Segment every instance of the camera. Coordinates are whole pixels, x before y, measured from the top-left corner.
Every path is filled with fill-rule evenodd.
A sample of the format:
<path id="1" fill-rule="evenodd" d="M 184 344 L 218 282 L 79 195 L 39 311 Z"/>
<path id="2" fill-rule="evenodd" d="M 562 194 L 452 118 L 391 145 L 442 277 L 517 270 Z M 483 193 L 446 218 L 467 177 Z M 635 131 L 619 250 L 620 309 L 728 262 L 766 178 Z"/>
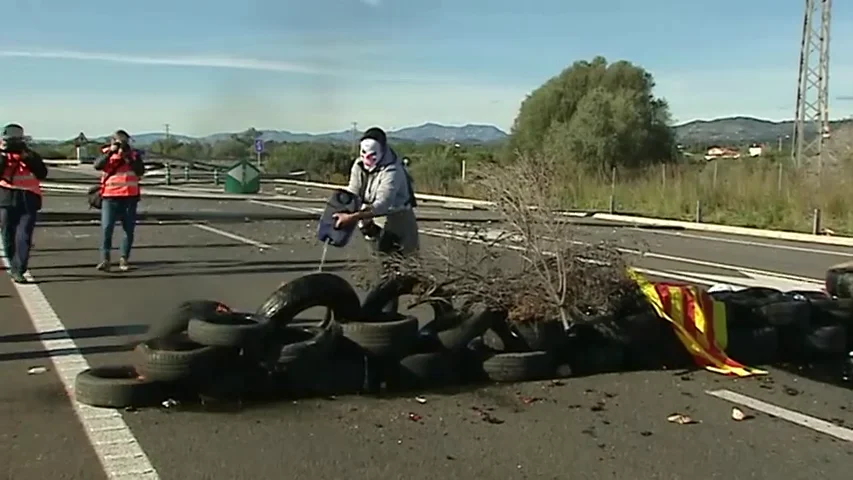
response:
<path id="1" fill-rule="evenodd" d="M 8 138 L 4 140 L 4 146 L 3 151 L 10 153 L 22 153 L 26 148 L 26 144 L 22 139 L 16 138 Z"/>

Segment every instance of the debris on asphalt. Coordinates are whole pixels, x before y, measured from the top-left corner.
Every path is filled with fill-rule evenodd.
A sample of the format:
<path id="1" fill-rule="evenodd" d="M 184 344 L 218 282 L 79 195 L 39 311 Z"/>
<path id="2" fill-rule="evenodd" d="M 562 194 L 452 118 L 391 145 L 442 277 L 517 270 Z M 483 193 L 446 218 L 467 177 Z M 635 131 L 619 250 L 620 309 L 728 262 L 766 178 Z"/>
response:
<path id="1" fill-rule="evenodd" d="M 543 398 L 520 395 L 519 399 L 522 403 L 526 405 L 530 405 L 537 402 L 542 401 L 542 399 Z"/>
<path id="2" fill-rule="evenodd" d="M 47 372 L 49 370 L 45 367 L 41 366 L 33 366 L 35 367 L 30 367 L 27 372 L 28 375 L 39 375 Z"/>
<path id="3" fill-rule="evenodd" d="M 414 422 L 419 422 L 422 420 L 422 416 L 418 414 L 413 412 L 409 412 L 408 415 L 408 419 Z"/>
<path id="4" fill-rule="evenodd" d="M 737 407 L 732 408 L 731 416 L 733 420 L 738 421 L 751 420 L 754 416 L 747 414 Z"/>
<path id="5" fill-rule="evenodd" d="M 676 414 L 671 415 L 667 417 L 667 421 L 671 423 L 675 423 L 681 425 L 685 425 L 696 424 L 701 423 L 686 415 L 682 414 Z"/>
<path id="6" fill-rule="evenodd" d="M 497 425 L 505 423 L 504 421 L 493 415 L 489 412 L 485 410 L 478 407 L 472 407 L 472 410 L 485 422 L 491 424 Z"/>
<path id="7" fill-rule="evenodd" d="M 418 403 L 423 404 L 427 403 L 427 399 L 425 397 L 421 396 L 418 396 L 414 398 Z"/>
<path id="8" fill-rule="evenodd" d="M 161 404 L 163 408 L 170 408 L 175 407 L 179 405 L 179 402 L 173 399 L 168 399 L 164 401 Z"/>
<path id="9" fill-rule="evenodd" d="M 790 396 L 798 396 L 800 393 L 800 391 L 796 389 L 786 385 L 783 388 L 784 393 Z"/>

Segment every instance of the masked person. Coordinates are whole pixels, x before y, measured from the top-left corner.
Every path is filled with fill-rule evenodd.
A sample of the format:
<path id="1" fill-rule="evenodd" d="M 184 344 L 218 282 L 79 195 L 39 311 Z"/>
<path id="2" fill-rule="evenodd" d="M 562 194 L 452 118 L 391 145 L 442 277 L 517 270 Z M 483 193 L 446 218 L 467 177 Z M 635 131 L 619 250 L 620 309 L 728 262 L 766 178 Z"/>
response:
<path id="1" fill-rule="evenodd" d="M 24 275 L 27 272 L 33 233 L 36 225 L 37 213 L 42 207 L 41 181 L 47 177 L 48 170 L 40 156 L 27 147 L 23 128 L 15 123 L 4 126 L 0 143 L 0 229 L 2 233 L 2 245 L 10 267 L 9 273 L 15 283 L 26 283 Z"/>
<path id="2" fill-rule="evenodd" d="M 415 254 L 419 248 L 419 237 L 418 226 L 413 209 L 416 203 L 410 179 L 402 163 L 396 154 L 388 145 L 386 133 L 381 129 L 374 126 L 366 131 L 360 141 L 360 155 L 353 164 L 347 190 L 361 198 L 362 202 L 362 209 L 355 213 L 339 213 L 335 215 L 336 229 L 357 224 L 368 239 L 374 241 L 377 251 L 387 254 L 395 253 L 405 255 Z M 396 311 L 396 301 L 390 307 Z M 381 221 L 385 225 L 378 225 Z"/>
<path id="3" fill-rule="evenodd" d="M 94 161 L 94 169 L 101 171 L 101 195 L 102 199 L 101 218 L 102 237 L 101 250 L 101 259 L 96 268 L 101 271 L 110 271 L 112 243 L 115 223 L 120 220 L 125 236 L 121 246 L 119 265 L 120 271 L 128 271 L 131 251 L 133 245 L 137 216 L 137 209 L 141 194 L 140 179 L 144 174 L 144 163 L 140 151 L 131 148 L 129 134 L 123 130 L 118 130 L 111 138 L 110 145 L 102 149 L 102 155 Z"/>

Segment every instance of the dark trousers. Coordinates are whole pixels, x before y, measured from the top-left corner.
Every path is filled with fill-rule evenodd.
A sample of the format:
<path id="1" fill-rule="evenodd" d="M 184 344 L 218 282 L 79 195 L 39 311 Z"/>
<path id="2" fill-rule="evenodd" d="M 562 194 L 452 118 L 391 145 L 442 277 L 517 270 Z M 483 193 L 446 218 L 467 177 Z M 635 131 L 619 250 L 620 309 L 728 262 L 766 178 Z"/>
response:
<path id="1" fill-rule="evenodd" d="M 113 234 L 116 222 L 120 220 L 125 237 L 121 245 L 121 257 L 128 260 L 132 249 L 137 218 L 137 210 L 139 198 L 135 197 L 129 198 L 116 197 L 114 198 L 103 198 L 101 212 L 101 226 L 102 232 L 101 255 L 101 260 L 110 262 L 111 256 Z"/>
<path id="2" fill-rule="evenodd" d="M 13 271 L 20 273 L 26 272 L 28 268 L 32 239 L 37 217 L 37 212 L 29 210 L 23 206 L 12 206 L 8 207 L 0 207 L 0 232 L 2 236 L 2 246 Z"/>
<path id="3" fill-rule="evenodd" d="M 399 254 L 402 249 L 400 245 L 398 237 L 385 229 L 382 230 L 375 242 L 375 247 L 378 252 L 388 255 Z M 396 297 L 383 307 L 382 312 L 385 313 L 398 313 L 399 309 L 399 297 Z"/>

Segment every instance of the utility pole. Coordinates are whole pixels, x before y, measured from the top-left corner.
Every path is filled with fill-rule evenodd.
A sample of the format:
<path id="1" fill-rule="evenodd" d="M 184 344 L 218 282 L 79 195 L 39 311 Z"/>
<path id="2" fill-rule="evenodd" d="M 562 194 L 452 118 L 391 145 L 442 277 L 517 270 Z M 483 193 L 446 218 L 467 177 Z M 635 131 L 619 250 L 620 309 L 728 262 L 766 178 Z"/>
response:
<path id="1" fill-rule="evenodd" d="M 831 0 L 805 0 L 805 8 L 800 53 L 797 97 L 792 144 L 792 158 L 797 168 L 817 158 L 819 171 L 834 159 L 827 145 L 830 133 L 828 102 L 830 28 L 831 12 Z M 817 130 L 816 136 L 810 139 L 806 139 L 806 128 L 811 126 Z"/>
<path id="2" fill-rule="evenodd" d="M 164 154 L 168 154 L 168 151 L 171 143 L 170 138 L 170 126 L 169 122 L 164 124 L 165 128 L 165 136 L 166 136 L 164 144 Z"/>
<path id="3" fill-rule="evenodd" d="M 357 122 L 352 122 L 351 124 L 352 128 L 351 135 L 353 152 L 354 156 L 358 156 L 358 144 L 357 139 L 358 135 Z"/>

